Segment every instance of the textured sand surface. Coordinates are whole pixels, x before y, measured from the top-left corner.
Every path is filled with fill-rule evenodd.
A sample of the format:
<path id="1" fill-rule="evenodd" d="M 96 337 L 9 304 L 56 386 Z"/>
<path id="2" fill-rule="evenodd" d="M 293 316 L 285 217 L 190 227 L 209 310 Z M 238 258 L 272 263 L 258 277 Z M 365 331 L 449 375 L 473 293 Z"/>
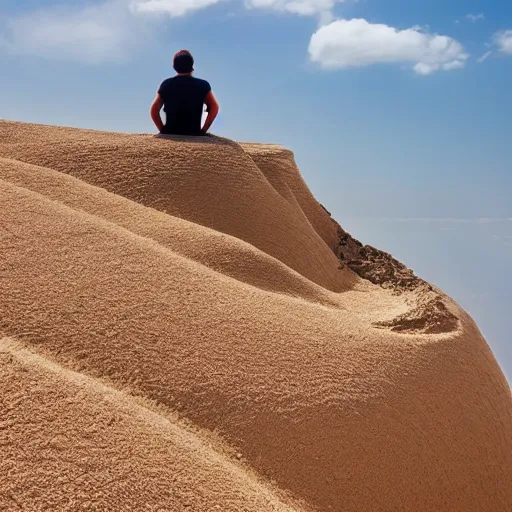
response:
<path id="1" fill-rule="evenodd" d="M 418 278 L 389 255 L 362 245 L 345 232 L 312 196 L 295 165 L 292 154 L 278 146 L 243 144 L 213 137 L 193 140 L 119 134 L 0 122 L 0 404 L 0 510 L 355 511 L 508 511 L 512 509 L 512 400 L 510 390 L 490 350 L 472 320 L 451 299 Z"/>
<path id="2" fill-rule="evenodd" d="M 168 419 L 124 394 L 83 375 L 68 370 L 31 352 L 13 340 L 3 339 L 0 343 L 0 383 L 3 395 L 3 427 L 5 434 L 2 445 L 1 510 L 135 510 L 274 511 L 291 512 L 303 509 L 287 506 L 252 474 L 230 460 L 228 454 L 219 453 L 208 439 L 201 439 L 200 435 L 181 425 L 178 418 Z"/>

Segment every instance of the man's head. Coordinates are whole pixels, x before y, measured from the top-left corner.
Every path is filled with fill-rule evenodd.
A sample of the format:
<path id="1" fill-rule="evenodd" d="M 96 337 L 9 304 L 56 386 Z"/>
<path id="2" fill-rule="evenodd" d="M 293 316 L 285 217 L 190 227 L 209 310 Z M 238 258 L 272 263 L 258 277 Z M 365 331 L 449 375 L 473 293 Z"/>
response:
<path id="1" fill-rule="evenodd" d="M 174 55 L 173 64 L 175 71 L 179 74 L 188 74 L 194 72 L 194 60 L 192 54 L 187 50 L 181 50 Z"/>

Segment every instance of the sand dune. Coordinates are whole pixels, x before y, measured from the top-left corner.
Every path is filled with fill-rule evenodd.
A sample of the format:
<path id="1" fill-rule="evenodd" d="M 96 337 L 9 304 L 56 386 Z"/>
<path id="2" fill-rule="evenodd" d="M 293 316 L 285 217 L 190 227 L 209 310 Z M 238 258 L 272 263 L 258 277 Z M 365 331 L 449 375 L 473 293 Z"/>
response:
<path id="1" fill-rule="evenodd" d="M 117 135 L 114 143 L 110 134 L 56 129 L 45 130 L 45 145 L 37 144 L 38 127 L 10 125 L 10 143 L 3 144 L 1 156 L 49 168 L 66 173 L 127 198 L 170 214 L 239 238 L 276 258 L 314 282 L 334 291 L 342 291 L 354 283 L 352 275 L 338 270 L 339 262 L 307 220 L 298 216 L 295 208 L 276 191 L 253 161 L 238 144 L 224 139 L 209 139 L 205 142 L 183 140 L 178 146 L 170 139 L 147 136 L 138 137 Z"/>
<path id="2" fill-rule="evenodd" d="M 507 511 L 512 509 L 512 492 L 507 484 L 512 473 L 512 400 L 509 388 L 487 344 L 468 315 L 441 292 L 418 279 L 388 255 L 354 242 L 314 199 L 295 166 L 292 153 L 276 146 L 240 144 L 217 138 L 192 140 L 117 134 L 0 122 L 0 283 L 0 388 L 4 411 L 0 420 L 0 510 L 173 510 L 469 511 Z"/>
<path id="3" fill-rule="evenodd" d="M 42 503 L 50 510 L 229 510 L 297 512 L 303 508 L 287 506 L 268 485 L 264 485 L 251 471 L 231 461 L 229 454 L 211 440 L 200 436 L 177 418 L 168 419 L 152 409 L 152 404 L 145 404 L 82 374 L 75 373 L 31 352 L 13 340 L 3 339 L 0 343 L 0 358 L 2 369 L 0 376 L 4 401 L 4 422 L 9 425 L 3 449 L 3 484 L 0 504 L 3 510 L 40 510 Z"/>
<path id="4" fill-rule="evenodd" d="M 179 218 L 167 215 L 96 187 L 62 173 L 47 169 L 0 158 L 0 178 L 39 193 L 66 205 L 100 217 L 132 232 L 151 239 L 179 254 L 203 264 L 226 275 L 266 290 L 326 303 L 339 303 L 326 290 L 310 281 L 281 262 L 242 240 Z"/>

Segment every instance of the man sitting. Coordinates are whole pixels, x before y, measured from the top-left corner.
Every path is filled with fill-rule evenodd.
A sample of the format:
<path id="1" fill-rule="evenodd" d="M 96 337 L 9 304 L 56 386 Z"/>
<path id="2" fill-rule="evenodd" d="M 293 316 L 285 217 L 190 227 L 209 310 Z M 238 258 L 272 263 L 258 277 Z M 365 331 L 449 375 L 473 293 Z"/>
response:
<path id="1" fill-rule="evenodd" d="M 217 116 L 219 111 L 219 106 L 207 81 L 196 78 L 192 76 L 194 69 L 194 60 L 190 52 L 186 50 L 181 50 L 174 56 L 173 65 L 177 75 L 164 81 L 161 85 L 151 106 L 150 113 L 152 119 L 161 134 L 193 135 L 198 136 L 206 134 Z M 208 114 L 205 124 L 201 127 L 204 104 L 206 104 Z M 166 122 L 164 126 L 160 113 L 163 106 L 166 116 Z"/>

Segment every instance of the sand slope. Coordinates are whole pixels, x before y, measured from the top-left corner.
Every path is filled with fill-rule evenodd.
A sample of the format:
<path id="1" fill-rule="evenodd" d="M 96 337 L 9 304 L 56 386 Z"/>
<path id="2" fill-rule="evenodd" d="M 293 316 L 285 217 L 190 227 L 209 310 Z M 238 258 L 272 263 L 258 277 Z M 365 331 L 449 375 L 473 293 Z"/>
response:
<path id="1" fill-rule="evenodd" d="M 296 512 L 303 509 L 285 505 L 268 486 L 263 485 L 251 472 L 232 461 L 206 438 L 202 438 L 175 418 L 169 419 L 129 396 L 106 386 L 82 374 L 77 374 L 31 352 L 13 340 L 3 339 L 0 343 L 0 382 L 3 394 L 3 410 L 2 491 L 0 498 L 0 510 L 67 510 L 71 511 L 140 510 L 269 511 Z"/>
<path id="2" fill-rule="evenodd" d="M 4 411 L 0 420 L 0 507 L 9 510 L 217 510 L 452 511 L 510 511 L 512 494 L 507 484 L 512 473 L 512 399 L 506 380 L 472 320 L 451 300 L 421 281 L 414 289 L 384 288 L 359 277 L 339 255 L 342 232 L 309 192 L 288 151 L 274 146 L 240 145 L 223 139 L 177 140 L 0 122 L 0 283 L 0 394 Z M 397 282 L 394 263 L 379 257 L 380 273 Z"/>

